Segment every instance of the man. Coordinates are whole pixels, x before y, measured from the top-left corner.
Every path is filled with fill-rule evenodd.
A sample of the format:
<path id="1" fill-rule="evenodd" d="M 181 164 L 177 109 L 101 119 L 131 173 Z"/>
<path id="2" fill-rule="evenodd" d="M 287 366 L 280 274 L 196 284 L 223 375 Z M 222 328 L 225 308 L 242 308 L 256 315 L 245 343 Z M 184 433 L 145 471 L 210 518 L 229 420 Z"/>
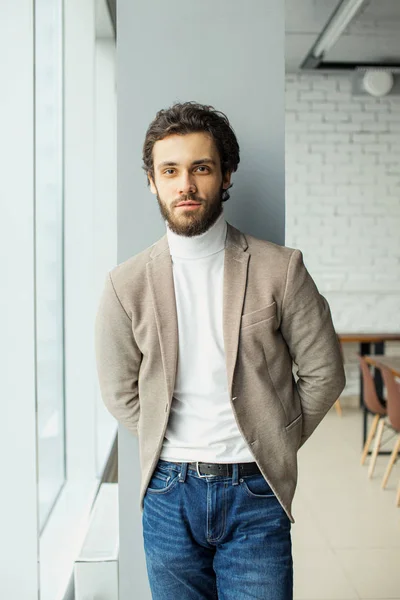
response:
<path id="1" fill-rule="evenodd" d="M 239 146 L 226 115 L 206 106 L 186 102 L 158 112 L 147 132 L 143 150 L 144 169 L 166 225 L 166 234 L 152 246 L 113 269 L 108 275 L 96 320 L 96 345 L 98 372 L 103 399 L 110 412 L 139 439 L 142 475 L 140 501 L 147 570 L 154 600 L 241 599 L 291 600 L 293 583 L 290 529 L 293 521 L 291 506 L 297 480 L 297 452 L 338 398 L 345 385 L 343 363 L 328 304 L 321 295 L 303 263 L 301 252 L 244 234 L 224 220 L 223 204 L 228 198 L 232 174 L 239 164 Z"/>

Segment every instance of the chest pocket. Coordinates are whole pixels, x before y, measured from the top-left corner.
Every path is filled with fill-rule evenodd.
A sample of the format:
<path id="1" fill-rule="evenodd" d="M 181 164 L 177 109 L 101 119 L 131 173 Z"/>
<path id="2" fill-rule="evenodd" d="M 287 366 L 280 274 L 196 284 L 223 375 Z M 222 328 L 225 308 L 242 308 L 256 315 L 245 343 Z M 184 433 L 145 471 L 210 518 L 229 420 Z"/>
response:
<path id="1" fill-rule="evenodd" d="M 242 315 L 241 322 L 241 329 L 246 328 L 261 322 L 269 320 L 274 318 L 276 314 L 276 301 L 271 304 L 263 307 L 255 311 L 248 313 Z"/>

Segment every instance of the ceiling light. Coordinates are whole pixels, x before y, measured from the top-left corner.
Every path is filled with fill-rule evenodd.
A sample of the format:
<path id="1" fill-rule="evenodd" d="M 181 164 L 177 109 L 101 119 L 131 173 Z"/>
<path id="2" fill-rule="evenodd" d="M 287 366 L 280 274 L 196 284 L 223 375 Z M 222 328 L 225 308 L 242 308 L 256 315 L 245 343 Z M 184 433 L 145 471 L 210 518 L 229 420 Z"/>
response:
<path id="1" fill-rule="evenodd" d="M 312 52 L 313 56 L 316 58 L 320 58 L 330 50 L 334 45 L 345 30 L 366 0 L 342 0 L 341 3 L 324 30 L 317 42 Z"/>

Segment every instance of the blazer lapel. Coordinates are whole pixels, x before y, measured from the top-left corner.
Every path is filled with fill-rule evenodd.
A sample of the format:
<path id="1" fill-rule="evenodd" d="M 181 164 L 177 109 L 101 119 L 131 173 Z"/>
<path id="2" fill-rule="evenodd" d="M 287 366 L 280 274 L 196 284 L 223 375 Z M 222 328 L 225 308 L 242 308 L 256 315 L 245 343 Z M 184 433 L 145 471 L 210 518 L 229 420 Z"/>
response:
<path id="1" fill-rule="evenodd" d="M 178 326 L 175 295 L 172 266 L 172 260 L 170 254 L 167 236 L 166 234 L 159 241 L 154 244 L 153 249 L 150 255 L 151 260 L 146 264 L 147 276 L 152 296 L 157 329 L 159 337 L 165 377 L 169 399 L 171 399 L 174 391 L 178 357 Z"/>
<path id="2" fill-rule="evenodd" d="M 227 235 L 225 249 L 223 296 L 223 332 L 228 384 L 228 391 L 231 396 L 232 390 L 233 378 L 237 355 L 239 341 L 241 320 L 246 289 L 249 254 L 245 252 L 248 246 L 245 236 L 238 230 L 228 223 Z"/>
<path id="3" fill-rule="evenodd" d="M 178 356 L 178 325 L 173 275 L 173 267 L 169 249 L 167 234 L 153 245 L 149 261 L 146 266 L 148 282 L 151 291 L 156 322 L 160 343 L 165 377 L 169 398 L 172 398 L 175 384 Z M 248 246 L 244 235 L 227 222 L 227 234 L 225 248 L 223 292 L 223 332 L 229 395 L 231 391 L 238 348 L 242 310 L 245 296 L 249 256 L 245 251 Z"/>

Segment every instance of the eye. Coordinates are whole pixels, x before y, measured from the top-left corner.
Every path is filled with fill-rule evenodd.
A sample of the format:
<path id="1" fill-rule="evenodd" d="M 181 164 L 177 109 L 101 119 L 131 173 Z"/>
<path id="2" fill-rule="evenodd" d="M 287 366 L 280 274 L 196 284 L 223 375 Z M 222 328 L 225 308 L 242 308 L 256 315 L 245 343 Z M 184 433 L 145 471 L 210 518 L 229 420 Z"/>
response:
<path id="1" fill-rule="evenodd" d="M 209 172 L 209 168 L 206 166 L 198 166 L 197 169 L 202 169 L 202 171 L 199 171 L 202 173 Z"/>
<path id="2" fill-rule="evenodd" d="M 164 171 L 164 175 L 165 174 L 169 175 L 170 174 L 175 171 L 173 170 L 175 169 L 169 168 L 171 169 L 167 169 Z"/>

